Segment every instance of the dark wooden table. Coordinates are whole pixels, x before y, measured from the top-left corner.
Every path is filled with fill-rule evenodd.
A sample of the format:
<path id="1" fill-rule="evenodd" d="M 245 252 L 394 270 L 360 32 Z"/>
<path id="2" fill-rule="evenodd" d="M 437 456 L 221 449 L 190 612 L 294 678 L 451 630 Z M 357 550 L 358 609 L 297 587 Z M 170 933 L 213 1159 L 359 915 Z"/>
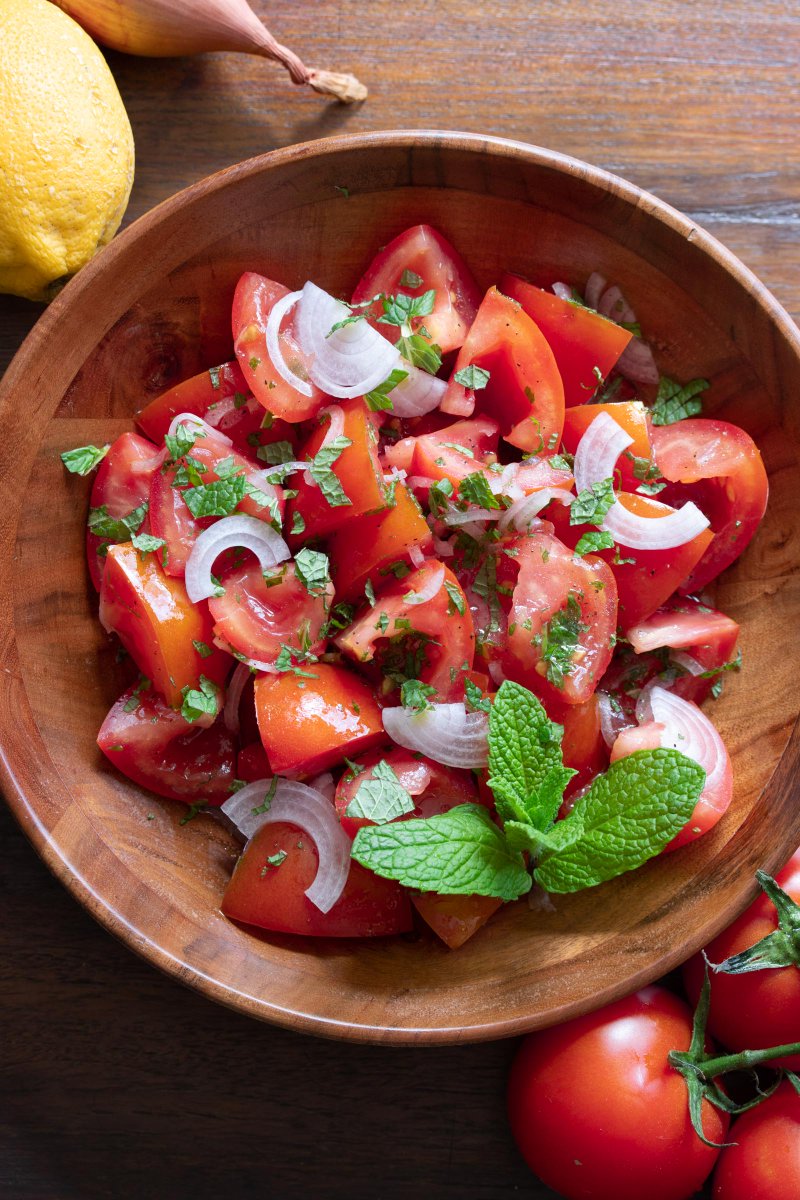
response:
<path id="1" fill-rule="evenodd" d="M 0 1006 L 2 1062 L 0 1081 L 0 1195 L 9 1200 L 171 1200 L 251 1197 L 396 1200 L 417 1194 L 433 1200 L 498 1200 L 515 1192 L 540 1200 L 552 1195 L 528 1174 L 506 1130 L 502 1094 L 513 1043 L 430 1050 L 343 1046 L 286 1033 L 223 1010 L 160 975 L 103 932 L 49 876 L 4 808 L 0 812 Z M 800 23 L 787 0 L 726 0 L 703 6 L 672 0 L 495 1 L 455 0 L 255 2 L 277 36 L 314 65 L 352 69 L 371 87 L 371 98 L 362 108 L 346 109 L 290 86 L 276 66 L 230 54 L 158 61 L 109 56 L 137 138 L 137 173 L 126 222 L 210 171 L 276 147 L 349 130 L 435 127 L 487 132 L 538 143 L 610 168 L 688 212 L 755 270 L 796 318 L 800 312 L 800 146 L 797 135 Z M 0 370 L 4 369 L 40 310 L 27 302 L 0 296 Z"/>

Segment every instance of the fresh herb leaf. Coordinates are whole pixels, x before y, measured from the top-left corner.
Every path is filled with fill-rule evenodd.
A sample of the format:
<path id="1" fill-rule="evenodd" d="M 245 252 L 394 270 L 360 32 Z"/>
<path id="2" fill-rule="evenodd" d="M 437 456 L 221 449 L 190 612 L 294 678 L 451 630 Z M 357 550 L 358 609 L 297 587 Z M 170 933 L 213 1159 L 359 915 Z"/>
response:
<path id="1" fill-rule="evenodd" d="M 204 800 L 199 802 L 190 804 L 186 813 L 180 819 L 179 824 L 183 826 L 192 821 L 198 815 L 207 811 L 208 807 Z"/>
<path id="2" fill-rule="evenodd" d="M 436 695 L 436 688 L 425 684 L 416 679 L 411 678 L 404 681 L 401 686 L 401 702 L 404 707 L 420 711 L 430 708 L 429 698 Z"/>
<path id="3" fill-rule="evenodd" d="M 554 455 L 550 459 L 550 463 L 553 468 L 557 470 L 572 472 L 574 465 L 574 456 L 566 452 Z"/>
<path id="4" fill-rule="evenodd" d="M 270 781 L 269 786 L 265 794 L 264 799 L 260 805 L 253 808 L 252 815 L 261 815 L 268 812 L 276 793 L 279 780 L 279 776 L 274 776 Z"/>
<path id="5" fill-rule="evenodd" d="M 696 379 L 684 385 L 665 377 L 660 378 L 657 396 L 651 411 L 651 419 L 655 425 L 669 425 L 689 417 L 697 416 L 702 412 L 703 404 L 699 397 L 710 386 L 708 380 Z"/>
<path id="6" fill-rule="evenodd" d="M 365 597 L 372 608 L 375 607 L 376 599 L 374 588 L 371 580 L 368 578 L 364 586 Z"/>
<path id="7" fill-rule="evenodd" d="M 305 520 L 299 512 L 295 510 L 292 515 L 292 522 L 290 532 L 293 535 L 299 535 L 306 531 Z"/>
<path id="8" fill-rule="evenodd" d="M 448 596 L 448 615 L 458 614 L 464 617 L 466 610 L 466 603 L 464 594 L 458 584 L 450 580 L 445 579 L 444 584 L 445 589 Z"/>
<path id="9" fill-rule="evenodd" d="M 139 699 L 142 693 L 149 690 L 152 686 L 149 678 L 142 676 L 137 684 L 132 691 L 131 694 L 123 707 L 123 712 L 128 713 L 132 712 L 139 706 Z"/>
<path id="10" fill-rule="evenodd" d="M 428 503 L 431 514 L 435 517 L 439 517 L 447 511 L 449 506 L 448 502 L 454 491 L 453 484 L 448 478 L 436 480 L 431 483 L 428 496 Z"/>
<path id="11" fill-rule="evenodd" d="M 414 811 L 415 805 L 411 796 L 401 784 L 395 772 L 389 763 L 382 759 L 372 770 L 370 777 L 361 782 L 354 797 L 345 810 L 345 816 L 368 820 L 376 825 L 382 825 Z"/>
<path id="12" fill-rule="evenodd" d="M 491 711 L 492 703 L 490 699 L 484 695 L 479 686 L 470 679 L 466 677 L 465 682 L 465 703 L 468 710 L 478 712 L 478 711 L 488 713 Z"/>
<path id="13" fill-rule="evenodd" d="M 131 540 L 135 549 L 142 553 L 149 553 L 157 551 L 166 545 L 165 540 L 154 536 L 150 534 L 144 533 L 145 534 L 134 535 Z"/>
<path id="14" fill-rule="evenodd" d="M 256 453 L 258 459 L 272 465 L 278 465 L 295 460 L 295 453 L 292 445 L 289 441 L 283 440 L 259 446 Z"/>
<path id="15" fill-rule="evenodd" d="M 575 547 L 574 553 L 579 557 L 590 553 L 594 553 L 603 549 L 611 549 L 614 545 L 614 540 L 612 535 L 606 531 L 591 531 L 582 535 Z"/>
<path id="16" fill-rule="evenodd" d="M 311 663 L 318 661 L 315 656 L 297 647 L 282 644 L 274 664 L 277 671 L 283 673 L 290 673 L 303 678 L 319 678 L 312 672 L 308 672 L 295 665 L 294 658 Z"/>
<path id="17" fill-rule="evenodd" d="M 318 596 L 325 593 L 330 583 L 329 559 L 326 553 L 303 547 L 296 555 L 294 560 L 296 573 L 302 584 L 310 596 Z"/>
<path id="18" fill-rule="evenodd" d="M 399 286 L 404 287 L 409 287 L 413 289 L 419 288 L 422 284 L 423 280 L 421 276 L 412 270 L 408 269 L 404 269 L 400 277 Z"/>
<path id="19" fill-rule="evenodd" d="M 370 411 L 391 411 L 393 406 L 388 394 L 398 385 L 408 378 L 408 372 L 401 369 L 394 369 L 386 380 L 371 391 L 366 393 L 364 398 Z"/>
<path id="20" fill-rule="evenodd" d="M 133 534 L 137 533 L 143 522 L 148 510 L 148 503 L 144 503 L 119 519 L 110 517 L 106 504 L 90 509 L 87 524 L 89 532 L 98 537 L 118 542 L 129 540 Z"/>
<path id="21" fill-rule="evenodd" d="M 651 482 L 643 482 L 636 488 L 636 492 L 645 495 L 651 496 L 659 494 L 667 486 L 665 481 L 653 481 Z"/>
<path id="22" fill-rule="evenodd" d="M 442 364 L 442 357 L 441 348 L 434 343 L 427 341 L 420 332 L 406 336 L 401 336 L 396 344 L 398 350 L 403 358 L 414 366 L 434 375 L 438 372 Z"/>
<path id="23" fill-rule="evenodd" d="M 85 476 L 98 466 L 110 449 L 110 443 L 101 448 L 91 445 L 84 446 L 60 453 L 61 460 L 69 472 L 81 476 Z"/>
<path id="24" fill-rule="evenodd" d="M 344 436 L 339 436 L 326 445 L 316 454 L 309 467 L 309 472 L 330 507 L 350 506 L 352 502 L 345 492 L 340 481 L 332 469 L 332 465 L 348 447 L 352 445 L 352 440 Z"/>
<path id="25" fill-rule="evenodd" d="M 474 364 L 471 364 L 455 373 L 454 377 L 454 381 L 467 389 L 475 391 L 484 389 L 487 385 L 490 379 L 490 372 Z"/>
<path id="26" fill-rule="evenodd" d="M 564 686 L 565 678 L 571 674 L 574 666 L 574 655 L 579 643 L 581 634 L 589 628 L 581 622 L 581 612 L 579 603 L 574 593 L 569 593 L 565 607 L 555 613 L 545 625 L 539 635 L 542 660 L 547 664 L 546 677 L 554 686 L 560 689 Z"/>
<path id="27" fill-rule="evenodd" d="M 490 710 L 488 741 L 489 745 L 489 785 L 494 793 L 498 813 L 504 821 L 516 821 L 529 824 L 542 833 L 546 831 L 557 815 L 565 787 L 576 772 L 563 766 L 561 746 L 563 727 L 549 720 L 539 700 L 528 689 L 510 681 L 503 681 Z"/>
<path id="28" fill-rule="evenodd" d="M 183 497 L 194 518 L 213 516 L 228 516 L 233 512 L 246 494 L 247 482 L 244 475 L 237 475 L 188 488 L 183 493 Z"/>
<path id="29" fill-rule="evenodd" d="M 481 508 L 495 510 L 501 508 L 501 504 L 490 488 L 486 476 L 478 472 L 466 476 L 460 483 L 458 495 L 460 501 L 474 504 Z"/>
<path id="30" fill-rule="evenodd" d="M 383 312 L 377 322 L 402 327 L 409 326 L 413 318 L 426 316 L 433 311 L 436 293 L 432 288 L 418 296 L 413 297 L 403 293 L 382 297 L 381 301 Z"/>
<path id="31" fill-rule="evenodd" d="M 187 686 L 182 693 L 183 699 L 181 714 L 187 722 L 193 722 L 206 715 L 216 716 L 219 705 L 219 689 L 216 684 L 201 674 L 199 682 L 199 689 L 194 689 Z"/>
<path id="32" fill-rule="evenodd" d="M 193 639 L 192 644 L 199 655 L 203 658 L 209 658 L 213 653 L 212 648 L 208 646 L 208 644 L 202 641 Z"/>
<path id="33" fill-rule="evenodd" d="M 587 523 L 597 525 L 601 523 L 615 500 L 613 478 L 609 477 L 596 483 L 580 492 L 570 507 L 570 524 L 574 525 Z"/>
<path id="34" fill-rule="evenodd" d="M 170 456 L 166 465 L 176 462 L 190 451 L 199 437 L 205 436 L 200 428 L 196 425 L 181 423 L 177 427 L 174 435 L 166 434 L 164 440 Z"/>

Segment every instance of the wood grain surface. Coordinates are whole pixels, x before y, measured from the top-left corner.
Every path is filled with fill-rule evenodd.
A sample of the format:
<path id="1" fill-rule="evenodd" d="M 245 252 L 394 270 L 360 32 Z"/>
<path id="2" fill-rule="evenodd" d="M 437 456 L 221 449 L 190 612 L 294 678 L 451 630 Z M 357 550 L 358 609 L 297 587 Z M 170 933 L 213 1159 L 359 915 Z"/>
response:
<path id="1" fill-rule="evenodd" d="M 49 875 L 3 809 L 0 872 L 4 919 L 0 926 L 3 1074 L 0 1089 L 0 1194 L 14 1200 L 92 1200 L 96 1198 L 249 1196 L 255 1187 L 276 1200 L 310 1197 L 404 1197 L 413 1191 L 444 1200 L 551 1195 L 531 1178 L 509 1141 L 502 1109 L 502 1090 L 513 1043 L 445 1049 L 389 1049 L 331 1044 L 266 1027 L 211 1004 L 157 974 L 102 932 Z M 351 69 L 372 87 L 371 99 L 358 110 L 343 110 L 292 88 L 270 63 L 224 55 L 156 62 L 109 56 L 133 123 L 139 161 L 128 221 L 208 172 L 274 147 L 342 131 L 403 127 L 458 128 L 527 139 L 610 168 L 683 209 L 740 255 L 797 318 L 800 306 L 800 154 L 796 137 L 800 29 L 789 4 L 728 2 L 709 9 L 680 2 L 532 4 L 518 0 L 486 5 L 449 3 L 257 3 L 259 13 L 269 8 L 272 30 L 314 65 Z M 34 305 L 2 296 L 0 303 L 0 368 L 4 368 L 39 312 Z"/>

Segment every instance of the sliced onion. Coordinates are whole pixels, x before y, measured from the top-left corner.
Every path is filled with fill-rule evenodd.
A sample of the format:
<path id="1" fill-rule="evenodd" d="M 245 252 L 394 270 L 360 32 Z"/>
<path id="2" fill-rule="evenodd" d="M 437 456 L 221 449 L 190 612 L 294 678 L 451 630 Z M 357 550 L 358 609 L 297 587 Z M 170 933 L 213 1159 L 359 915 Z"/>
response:
<path id="1" fill-rule="evenodd" d="M 419 568 L 423 567 L 426 561 L 424 553 L 419 545 L 416 545 L 409 547 L 408 552 L 409 558 L 414 567 Z"/>
<path id="2" fill-rule="evenodd" d="M 218 427 L 221 421 L 227 416 L 236 411 L 236 405 L 233 397 L 229 396 L 212 404 L 206 412 L 206 423 L 216 431 L 216 437 L 223 436 L 218 433 Z"/>
<path id="3" fill-rule="evenodd" d="M 442 539 L 434 536 L 433 541 L 433 546 L 437 556 L 440 558 L 448 558 L 454 556 L 455 550 L 452 541 Z"/>
<path id="4" fill-rule="evenodd" d="M 310 360 L 309 374 L 312 381 L 327 394 L 341 398 L 348 398 L 363 395 L 385 381 L 401 361 L 398 349 L 363 319 L 331 332 L 334 325 L 348 317 L 352 310 L 309 281 L 305 284 L 297 307 L 295 326 L 300 347 Z"/>
<path id="5" fill-rule="evenodd" d="M 202 418 L 192 413 L 185 412 L 176 415 L 172 420 L 167 434 L 174 437 L 179 426 L 186 425 L 197 428 L 204 435 L 230 446 L 234 445 L 231 439 L 213 427 Z"/>
<path id="6" fill-rule="evenodd" d="M 494 683 L 498 685 L 505 681 L 506 677 L 499 662 L 495 660 L 493 660 L 488 663 L 488 672 Z"/>
<path id="7" fill-rule="evenodd" d="M 616 369 L 629 380 L 634 383 L 655 384 L 659 382 L 660 375 L 651 348 L 639 338 L 634 336 L 625 349 L 616 364 Z"/>
<path id="8" fill-rule="evenodd" d="M 246 657 L 233 649 L 230 643 L 215 634 L 213 638 L 213 642 L 217 647 L 238 660 L 240 664 L 248 668 L 252 671 L 258 671 L 272 674 L 279 673 L 276 665 Z"/>
<path id="9" fill-rule="evenodd" d="M 562 299 L 570 301 L 573 299 L 573 292 L 570 286 L 562 282 L 555 282 L 552 286 L 552 290 L 555 295 Z"/>
<path id="10" fill-rule="evenodd" d="M 225 705 L 223 711 L 223 720 L 226 728 L 232 733 L 237 734 L 240 726 L 239 717 L 239 709 L 242 693 L 251 675 L 251 669 L 243 663 L 238 663 L 232 675 L 227 688 Z"/>
<path id="11" fill-rule="evenodd" d="M 417 605 L 427 603 L 436 596 L 443 586 L 445 575 L 445 568 L 440 563 L 432 572 L 427 582 L 417 591 L 409 592 L 405 598 L 405 603 Z"/>
<path id="12" fill-rule="evenodd" d="M 633 439 L 609 413 L 603 411 L 589 424 L 576 449 L 573 472 L 577 492 L 581 492 L 608 478 L 613 478 L 618 457 L 633 443 Z"/>
<path id="13" fill-rule="evenodd" d="M 463 703 L 435 704 L 421 711 L 403 707 L 386 707 L 382 713 L 384 728 L 391 739 L 397 744 L 413 751 L 418 751 L 434 761 L 456 768 L 478 768 L 486 766 L 488 759 L 488 716 L 482 712 L 467 712 Z"/>
<path id="14" fill-rule="evenodd" d="M 285 360 L 279 341 L 280 327 L 284 317 L 300 300 L 303 293 L 299 291 L 289 293 L 276 302 L 270 312 L 266 328 L 266 345 L 271 364 L 283 380 L 304 396 L 311 397 L 313 390 L 310 382 L 300 377 L 290 369 Z"/>
<path id="15" fill-rule="evenodd" d="M 309 781 L 308 786 L 324 795 L 329 802 L 333 804 L 335 795 L 336 787 L 333 776 L 331 772 L 324 772 Z"/>
<path id="16" fill-rule="evenodd" d="M 158 469 L 166 460 L 169 453 L 166 446 L 155 455 L 146 459 L 131 462 L 129 469 L 132 475 L 137 476 L 148 474 Z"/>
<path id="17" fill-rule="evenodd" d="M 489 487 L 494 495 L 508 495 L 515 499 L 523 494 L 521 490 L 515 483 L 521 465 L 518 461 L 506 465 L 499 474 L 495 473 L 488 480 Z"/>
<path id="18" fill-rule="evenodd" d="M 449 526 L 463 526 L 480 521 L 497 521 L 501 514 L 501 510 L 489 510 L 476 507 L 472 507 L 464 511 L 453 508 L 448 509 L 442 516 L 442 521 Z"/>
<path id="19" fill-rule="evenodd" d="M 267 523 L 247 514 L 237 513 L 221 519 L 202 531 L 193 545 L 186 565 L 185 582 L 189 599 L 194 603 L 214 595 L 215 586 L 211 578 L 211 570 L 217 557 L 225 550 L 237 547 L 248 549 L 257 557 L 263 572 L 290 558 L 289 548 L 279 534 Z"/>
<path id="20" fill-rule="evenodd" d="M 714 725 L 696 705 L 659 686 L 655 686 L 650 690 L 649 701 L 653 719 L 666 727 L 661 742 L 662 746 L 678 750 L 698 763 L 707 772 L 704 792 L 713 791 L 721 781 L 728 764 L 728 755 L 723 741 Z"/>
<path id="21" fill-rule="evenodd" d="M 702 675 L 706 668 L 693 657 L 685 652 L 679 651 L 674 651 L 670 656 L 671 662 L 682 668 L 685 672 L 694 677 Z"/>
<path id="22" fill-rule="evenodd" d="M 572 492 L 559 488 L 544 488 L 516 500 L 498 519 L 498 530 L 503 532 L 512 522 L 516 530 L 523 531 L 529 528 L 537 515 L 553 501 L 557 501 L 566 506 L 570 505 L 576 498 Z"/>
<path id="23" fill-rule="evenodd" d="M 408 373 L 406 378 L 394 387 L 389 394 L 394 414 L 402 419 L 408 419 L 426 414 L 437 408 L 441 402 L 447 389 L 447 382 L 404 361 L 400 366 Z"/>
<path id="24" fill-rule="evenodd" d="M 598 311 L 608 319 L 618 324 L 632 324 L 636 322 L 636 315 L 618 286 L 613 285 L 605 291 L 599 303 Z"/>
<path id="25" fill-rule="evenodd" d="M 597 311 L 602 294 L 606 288 L 607 282 L 605 278 L 597 272 L 592 272 L 587 282 L 584 294 L 585 302 L 587 306 Z"/>
<path id="26" fill-rule="evenodd" d="M 340 405 L 331 405 L 320 412 L 320 418 L 328 413 L 330 420 L 327 429 L 319 448 L 321 450 L 344 434 L 344 413 Z"/>
<path id="27" fill-rule="evenodd" d="M 417 489 L 422 490 L 428 490 L 435 481 L 430 477 L 415 475 L 407 477 L 406 482 L 408 487 L 413 490 Z"/>
<path id="28" fill-rule="evenodd" d="M 611 749 L 621 731 L 632 724 L 626 717 L 623 711 L 619 708 L 615 709 L 609 694 L 601 691 L 597 692 L 600 729 L 606 746 Z"/>
<path id="29" fill-rule="evenodd" d="M 274 781 L 269 778 L 251 783 L 237 792 L 221 806 L 222 811 L 248 841 L 267 823 L 286 822 L 301 828 L 314 841 L 318 856 L 318 868 L 315 878 L 304 894 L 321 912 L 327 913 L 340 897 L 345 886 L 350 868 L 351 843 L 340 824 L 330 800 L 321 792 L 303 783 L 279 778 L 268 811 L 254 814 L 253 809 L 260 806 Z"/>
<path id="30" fill-rule="evenodd" d="M 405 483 L 407 478 L 407 472 L 405 469 L 392 466 L 390 471 L 384 474 L 384 481 L 388 483 Z"/>

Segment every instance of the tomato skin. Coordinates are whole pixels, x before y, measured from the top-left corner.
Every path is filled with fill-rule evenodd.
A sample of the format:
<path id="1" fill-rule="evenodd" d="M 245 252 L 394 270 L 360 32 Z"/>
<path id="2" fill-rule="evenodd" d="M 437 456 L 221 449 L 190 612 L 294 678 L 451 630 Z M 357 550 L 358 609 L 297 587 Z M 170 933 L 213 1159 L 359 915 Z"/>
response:
<path id="1" fill-rule="evenodd" d="M 269 573 L 278 583 L 268 584 L 258 562 L 252 559 L 227 573 L 220 579 L 226 594 L 208 599 L 209 610 L 214 623 L 214 634 L 240 654 L 260 662 L 274 663 L 284 643 L 317 654 L 324 646 L 319 637 L 335 592 L 329 581 L 325 590 L 311 597 L 298 577 L 294 563 L 289 563 Z"/>
<path id="2" fill-rule="evenodd" d="M 661 474 L 676 486 L 662 493 L 667 502 L 676 503 L 692 498 L 710 520 L 715 537 L 680 590 L 687 592 L 700 592 L 741 554 L 751 540 L 765 511 L 768 497 L 768 481 L 759 450 L 748 434 L 738 427 L 724 421 L 688 418 L 670 426 L 654 427 L 652 434 L 656 459 Z"/>
<path id="3" fill-rule="evenodd" d="M 615 473 L 619 478 L 622 490 L 633 492 L 644 482 L 634 474 L 634 464 L 628 455 L 647 460 L 653 464 L 654 475 L 656 472 L 650 434 L 650 421 L 646 408 L 640 401 L 583 404 L 578 407 L 568 408 L 565 414 L 563 438 L 563 448 L 574 455 L 585 432 L 597 417 L 605 412 L 633 438 L 633 442 L 617 461 Z"/>
<path id="4" fill-rule="evenodd" d="M 361 397 L 339 403 L 344 417 L 343 435 L 353 443 L 342 452 L 331 466 L 349 500 L 350 504 L 331 507 L 316 484 L 306 482 L 304 474 L 293 476 L 292 484 L 299 494 L 288 504 L 289 529 L 296 514 L 300 514 L 305 526 L 303 533 L 293 540 L 298 543 L 314 536 L 324 536 L 366 515 L 387 510 L 388 498 L 378 455 L 377 436 L 371 415 Z M 329 428 L 329 420 L 326 416 L 299 451 L 299 458 L 311 460 L 321 447 Z"/>
<path id="5" fill-rule="evenodd" d="M 189 723 L 151 688 L 136 695 L 136 686 L 131 686 L 112 706 L 98 733 L 97 744 L 109 760 L 120 772 L 139 785 L 161 796 L 187 803 L 200 802 L 213 806 L 221 805 L 230 795 L 234 777 L 234 741 L 219 720 L 208 729 Z"/>
<path id="6" fill-rule="evenodd" d="M 795 965 L 737 975 L 712 974 L 708 1027 L 711 1034 L 732 1051 L 767 1048 L 800 1040 L 800 971 Z M 766 895 L 760 894 L 744 913 L 706 947 L 705 952 L 712 963 L 718 963 L 758 942 L 777 929 L 777 913 Z M 776 877 L 779 884 L 795 902 L 800 903 L 800 849 Z M 688 996 L 696 1002 L 702 985 L 704 965 L 702 954 L 697 954 L 682 969 Z M 796 1071 L 800 1070 L 800 1054 L 775 1061 Z"/>
<path id="7" fill-rule="evenodd" d="M 409 468 L 410 476 L 436 480 L 448 479 L 456 490 L 464 478 L 476 472 L 491 477 L 488 468 L 483 462 L 490 454 L 494 459 L 500 427 L 490 418 L 479 417 L 475 419 L 460 421 L 436 432 L 405 440 L 414 443 Z M 464 452 L 456 448 L 463 445 Z"/>
<path id="8" fill-rule="evenodd" d="M 263 746 L 260 741 L 244 746 L 237 756 L 237 778 L 249 783 L 270 777 L 272 771 Z"/>
<path id="9" fill-rule="evenodd" d="M 395 505 L 381 513 L 362 517 L 329 536 L 327 546 L 337 601 L 353 601 L 363 596 L 365 584 L 369 581 L 377 594 L 393 577 L 391 573 L 382 576 L 381 572 L 397 562 L 410 563 L 409 552 L 415 547 L 424 552 L 432 547 L 432 534 L 416 500 L 403 484 L 397 483 L 395 490 Z"/>
<path id="10" fill-rule="evenodd" d="M 552 351 L 538 328 L 516 303 L 491 287 L 481 304 L 473 325 L 460 351 L 441 407 L 442 411 L 469 417 L 476 407 L 500 421 L 502 436 L 513 445 L 525 451 L 536 453 L 546 447 L 555 449 L 561 436 L 564 418 L 564 394 L 562 381 Z M 484 389 L 472 394 L 454 379 L 457 373 L 473 364 L 490 371 L 490 380 Z"/>
<path id="11" fill-rule="evenodd" d="M 708 672 L 721 667 L 733 661 L 740 628 L 735 621 L 719 611 L 711 609 L 693 597 L 674 597 L 644 621 L 628 628 L 626 635 L 635 651 L 647 655 L 649 650 L 666 646 L 685 652 Z M 714 679 L 686 674 L 668 684 L 669 690 L 699 705 L 709 694 Z M 658 661 L 654 655 L 651 676 L 663 671 L 663 662 Z"/>
<path id="12" fill-rule="evenodd" d="M 481 294 L 466 264 L 456 250 L 438 231 L 427 225 L 417 225 L 399 234 L 377 254 L 357 285 L 352 298 L 352 304 L 363 304 L 379 294 L 393 295 L 400 291 L 414 297 L 433 288 L 436 293 L 433 311 L 423 319 L 433 341 L 446 353 L 462 345 L 480 304 Z M 376 323 L 375 327 L 390 341 L 396 342 L 400 334 L 399 327 Z M 421 283 L 416 289 L 400 282 L 404 270 L 412 271 L 421 277 Z"/>
<path id="13" fill-rule="evenodd" d="M 734 1143 L 723 1150 L 715 1170 L 712 1193 L 713 1200 L 796 1200 L 800 1193 L 800 1097 L 789 1082 L 785 1080 L 774 1094 L 755 1108 L 745 1112 L 735 1122 L 731 1136 Z"/>
<path id="14" fill-rule="evenodd" d="M 381 593 L 374 607 L 369 606 L 356 615 L 355 621 L 335 640 L 344 653 L 360 663 L 371 663 L 375 657 L 377 643 L 387 641 L 408 632 L 401 623 L 410 620 L 413 631 L 434 639 L 424 649 L 424 664 L 413 676 L 435 688 L 441 702 L 464 699 L 464 673 L 472 668 L 475 648 L 475 633 L 466 598 L 458 581 L 448 567 L 444 567 L 444 582 L 434 597 L 422 603 L 410 603 L 405 598 L 410 592 L 421 592 L 443 564 L 430 558 L 424 566 L 395 581 Z M 377 624 L 383 613 L 387 619 L 385 631 Z M 462 612 L 457 610 L 451 595 L 457 596 Z"/>
<path id="15" fill-rule="evenodd" d="M 362 680 L 345 667 L 315 662 L 306 668 L 315 678 L 303 678 L 287 672 L 279 675 L 260 675 L 255 682 L 255 701 L 259 730 L 273 773 L 295 772 L 313 774 L 366 750 L 386 739 L 380 712 L 372 692 Z"/>
<path id="16" fill-rule="evenodd" d="M 102 461 L 94 478 L 90 501 L 90 508 L 106 507 L 110 517 L 121 519 L 148 500 L 151 480 L 160 467 L 158 446 L 134 433 L 126 432 L 116 439 Z M 110 542 L 92 533 L 87 529 L 86 538 L 87 564 L 94 587 L 99 593 L 106 557 L 99 551 Z M 139 532 L 149 532 L 149 519 L 146 515 Z"/>
<path id="17" fill-rule="evenodd" d="M 229 918 L 273 931 L 319 937 L 366 937 L 396 935 L 410 930 L 412 924 L 409 898 L 399 884 L 375 875 L 353 860 L 343 894 L 327 914 L 322 913 L 304 894 L 316 875 L 318 859 L 316 846 L 304 831 L 286 822 L 264 825 L 249 842 L 236 866 L 221 903 L 221 910 Z M 268 867 L 266 859 L 282 851 L 286 853 L 286 859 L 277 867 Z"/>
<path id="18" fill-rule="evenodd" d="M 116 633 L 136 664 L 170 706 L 180 708 L 182 701 L 182 689 L 186 686 L 198 688 L 201 674 L 221 686 L 230 668 L 231 660 L 227 654 L 213 647 L 213 629 L 206 604 L 191 604 L 182 581 L 166 575 L 155 554 L 140 555 L 129 542 L 109 547 L 100 595 L 100 619 L 105 628 Z M 193 641 L 204 642 L 213 652 L 203 658 L 194 647 Z"/>
<path id="19" fill-rule="evenodd" d="M 683 1077 L 667 1063 L 669 1050 L 688 1050 L 691 1037 L 691 1013 L 684 1003 L 664 988 L 650 987 L 593 1013 L 525 1038 L 512 1066 L 507 1097 L 512 1134 L 529 1167 L 549 1186 L 570 1200 L 687 1200 L 710 1173 L 719 1152 L 703 1144 L 692 1129 Z M 729 1116 L 703 1101 L 703 1129 L 710 1141 L 724 1142 Z"/>
<path id="20" fill-rule="evenodd" d="M 596 369 L 605 379 L 632 338 L 632 333 L 590 309 L 574 304 L 511 274 L 505 274 L 500 281 L 500 292 L 517 301 L 537 325 L 550 345 L 563 381 L 565 403 L 568 407 L 582 405 L 592 397 L 598 386 Z"/>
<path id="21" fill-rule="evenodd" d="M 232 309 L 232 327 L 235 354 L 249 390 L 263 407 L 276 416 L 290 422 L 304 421 L 318 412 L 325 396 L 313 384 L 311 397 L 304 396 L 283 379 L 271 362 L 266 343 L 266 328 L 271 309 L 290 291 L 286 287 L 254 272 L 246 272 L 240 277 L 235 290 Z M 296 360 L 303 366 L 303 356 L 283 321 L 279 342 L 288 361 Z"/>
<path id="22" fill-rule="evenodd" d="M 567 786 L 567 798 L 584 787 L 596 776 L 607 769 L 609 761 L 609 751 L 601 732 L 598 697 L 594 694 L 581 704 L 567 704 L 548 699 L 547 712 L 551 720 L 563 725 L 562 750 L 564 765 L 578 772 Z"/>

